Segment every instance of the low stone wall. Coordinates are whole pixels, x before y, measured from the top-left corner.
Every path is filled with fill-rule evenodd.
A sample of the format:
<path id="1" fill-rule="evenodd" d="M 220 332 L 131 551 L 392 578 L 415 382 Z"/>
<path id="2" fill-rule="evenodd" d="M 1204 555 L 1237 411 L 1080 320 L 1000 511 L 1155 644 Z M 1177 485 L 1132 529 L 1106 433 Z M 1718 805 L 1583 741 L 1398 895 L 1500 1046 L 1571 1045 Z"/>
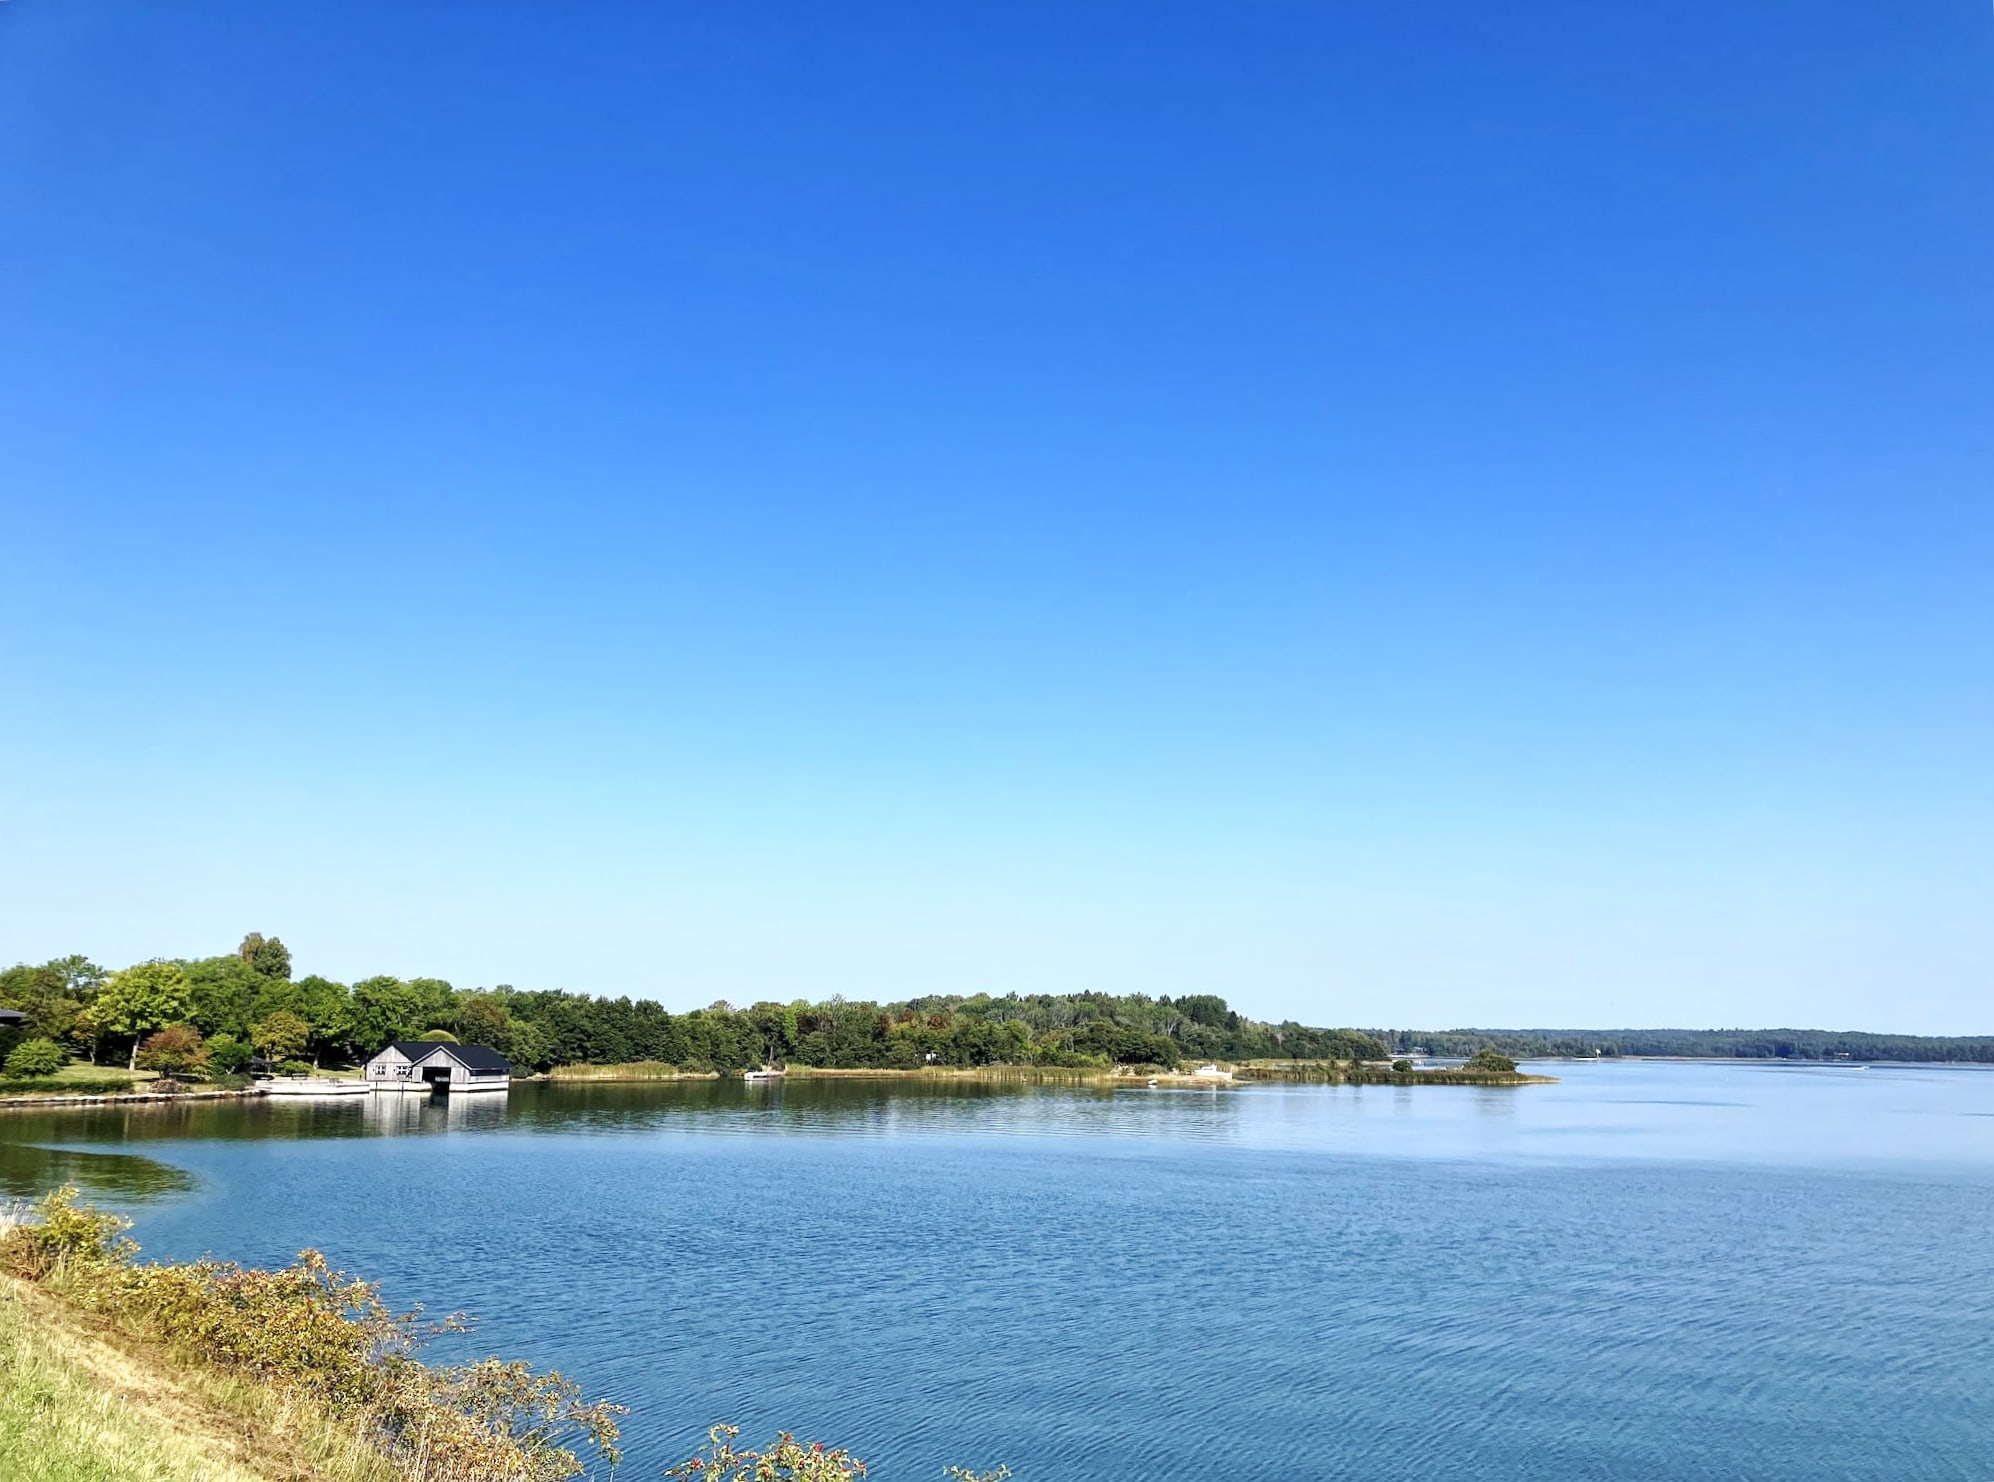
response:
<path id="1" fill-rule="evenodd" d="M 0 1097 L 0 1110 L 17 1107 L 43 1107 L 53 1105 L 122 1105 L 136 1103 L 155 1103 L 223 1099 L 240 1099 L 256 1094 L 251 1090 L 215 1089 L 211 1090 L 158 1093 L 142 1091 L 102 1094 L 61 1094 Z"/>

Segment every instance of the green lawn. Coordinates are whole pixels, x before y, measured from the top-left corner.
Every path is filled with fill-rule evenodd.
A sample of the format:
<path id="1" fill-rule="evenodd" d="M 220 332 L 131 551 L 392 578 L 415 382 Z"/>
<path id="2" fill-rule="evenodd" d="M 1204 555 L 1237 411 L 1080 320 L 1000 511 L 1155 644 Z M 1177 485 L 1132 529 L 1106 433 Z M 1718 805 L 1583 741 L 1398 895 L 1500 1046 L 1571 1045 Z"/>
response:
<path id="1" fill-rule="evenodd" d="M 51 1082 L 107 1080 L 115 1079 L 133 1082 L 143 1082 L 155 1079 L 155 1073 L 148 1071 L 131 1071 L 120 1065 L 108 1065 L 94 1066 L 85 1061 L 76 1061 L 67 1065 L 53 1077 L 48 1078 Z"/>
<path id="2" fill-rule="evenodd" d="M 0 1072 L 0 1097 L 118 1094 L 128 1089 L 141 1089 L 156 1078 L 151 1072 L 131 1072 L 120 1066 L 92 1066 L 87 1063 L 71 1063 L 52 1076 L 36 1077 L 9 1077 Z"/>

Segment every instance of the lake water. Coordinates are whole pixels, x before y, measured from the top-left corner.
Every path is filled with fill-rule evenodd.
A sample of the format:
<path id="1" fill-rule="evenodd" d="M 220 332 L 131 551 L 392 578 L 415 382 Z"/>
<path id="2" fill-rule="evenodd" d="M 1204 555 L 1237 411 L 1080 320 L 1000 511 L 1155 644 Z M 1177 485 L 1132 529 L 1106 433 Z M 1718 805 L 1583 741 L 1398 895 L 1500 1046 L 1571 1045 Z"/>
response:
<path id="1" fill-rule="evenodd" d="M 759 1440 L 779 1427 L 849 1445 L 883 1478 L 938 1478 L 943 1464 L 1010 1465 L 1022 1482 L 1080 1479 L 1462 1479 L 1495 1482 L 1994 1478 L 1994 1070 L 1647 1063 L 1548 1065 L 1561 1084 L 1513 1089 L 1256 1087 L 1227 1092 L 935 1087 L 869 1082 L 515 1088 L 502 1103 L 219 1104 L 0 1115 L 0 1194 L 71 1179 L 132 1213 L 150 1254 L 282 1262 L 307 1244 L 386 1285 L 391 1300 L 479 1314 L 478 1347 L 559 1367 L 633 1409 L 624 1477 L 654 1477 L 724 1418 Z"/>

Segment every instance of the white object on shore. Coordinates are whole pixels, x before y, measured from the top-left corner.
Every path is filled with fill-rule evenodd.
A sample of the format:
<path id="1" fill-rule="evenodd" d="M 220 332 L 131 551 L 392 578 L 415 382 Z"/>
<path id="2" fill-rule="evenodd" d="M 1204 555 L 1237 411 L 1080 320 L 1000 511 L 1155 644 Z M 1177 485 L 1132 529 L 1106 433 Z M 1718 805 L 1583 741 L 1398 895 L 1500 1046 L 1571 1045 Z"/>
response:
<path id="1" fill-rule="evenodd" d="M 1193 1072 L 1194 1076 L 1230 1080 L 1234 1078 L 1231 1071 L 1222 1069 L 1214 1063 L 1206 1063 Z"/>
<path id="2" fill-rule="evenodd" d="M 369 1095 L 371 1089 L 365 1080 L 312 1076 L 275 1077 L 257 1082 L 255 1088 L 259 1094 L 273 1096 L 336 1097 Z"/>
<path id="3" fill-rule="evenodd" d="M 367 1084 L 378 1092 L 426 1095 L 441 1091 L 450 1095 L 507 1091 L 513 1065 L 493 1047 L 449 1041 L 394 1041 L 367 1062 L 364 1072 Z"/>
<path id="4" fill-rule="evenodd" d="M 741 1077 L 745 1080 L 765 1080 L 779 1078 L 783 1076 L 785 1072 L 781 1069 L 762 1068 L 762 1069 L 744 1070 Z"/>

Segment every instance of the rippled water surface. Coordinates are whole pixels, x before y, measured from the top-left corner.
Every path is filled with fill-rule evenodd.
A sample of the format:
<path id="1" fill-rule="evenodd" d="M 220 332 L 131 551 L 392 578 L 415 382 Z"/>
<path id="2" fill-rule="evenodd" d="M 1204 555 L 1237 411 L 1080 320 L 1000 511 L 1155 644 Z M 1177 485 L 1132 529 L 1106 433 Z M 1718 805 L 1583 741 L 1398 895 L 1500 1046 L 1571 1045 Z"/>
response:
<path id="1" fill-rule="evenodd" d="M 926 1087 L 870 1082 L 516 1088 L 503 1102 L 228 1105 L 9 1113 L 0 1122 L 0 1191 L 65 1177 L 132 1211 L 150 1253 L 281 1261 L 307 1244 L 387 1284 L 391 1298 L 480 1314 L 479 1346 L 557 1366 L 634 1407 L 625 1477 L 653 1477 L 720 1418 L 847 1442 L 885 1478 L 937 1478 L 944 1463 L 1009 1464 L 1024 1482 L 1089 1478 L 1642 1479 L 1974 1479 L 1994 1478 L 1994 1076 L 1977 1069 L 1649 1064 L 1544 1066 L 1561 1084 L 1517 1089 L 1256 1087 L 1221 1093 Z"/>

